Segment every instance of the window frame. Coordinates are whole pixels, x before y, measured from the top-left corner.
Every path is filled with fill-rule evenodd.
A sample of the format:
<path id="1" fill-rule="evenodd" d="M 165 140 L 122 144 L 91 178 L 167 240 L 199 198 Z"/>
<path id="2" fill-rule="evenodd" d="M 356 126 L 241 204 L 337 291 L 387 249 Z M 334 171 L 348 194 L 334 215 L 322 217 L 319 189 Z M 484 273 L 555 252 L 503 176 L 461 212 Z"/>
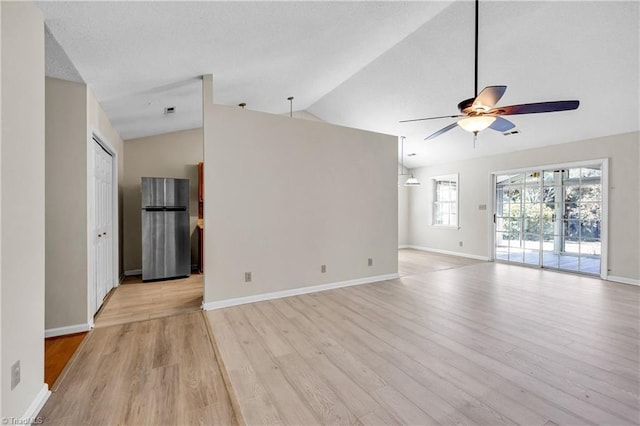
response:
<path id="1" fill-rule="evenodd" d="M 459 216 L 460 192 L 459 173 L 453 173 L 431 177 L 431 189 L 432 193 L 431 208 L 431 226 L 443 229 L 459 229 L 459 225 L 460 221 Z M 438 185 L 442 182 L 455 182 L 456 187 L 455 196 L 455 201 L 452 200 L 448 201 L 438 201 Z M 449 223 L 453 212 L 455 214 L 455 223 L 442 224 L 437 222 L 436 214 L 440 211 L 439 206 L 444 203 L 448 204 L 454 208 L 450 208 L 448 213 Z"/>

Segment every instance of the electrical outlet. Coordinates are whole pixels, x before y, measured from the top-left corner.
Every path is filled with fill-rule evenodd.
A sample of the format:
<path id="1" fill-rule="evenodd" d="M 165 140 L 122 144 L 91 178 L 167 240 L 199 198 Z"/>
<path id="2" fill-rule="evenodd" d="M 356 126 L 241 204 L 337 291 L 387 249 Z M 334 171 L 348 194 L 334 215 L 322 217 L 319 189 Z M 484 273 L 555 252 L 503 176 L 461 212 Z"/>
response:
<path id="1" fill-rule="evenodd" d="M 487 209 L 487 205 L 485 204 L 481 204 L 478 206 L 478 210 L 482 211 L 486 211 Z"/>
<path id="2" fill-rule="evenodd" d="M 19 360 L 11 366 L 11 390 L 12 390 L 19 384 L 21 379 L 20 376 L 20 362 Z"/>
<path id="3" fill-rule="evenodd" d="M 372 258 L 368 258 L 368 266 L 373 266 L 373 260 Z"/>
<path id="4" fill-rule="evenodd" d="M 324 265 L 321 265 L 321 273 L 326 273 L 326 265 L 322 264 Z"/>
<path id="5" fill-rule="evenodd" d="M 463 241 L 459 241 L 459 246 L 462 247 L 463 247 Z"/>
<path id="6" fill-rule="evenodd" d="M 252 273 L 250 272 L 245 272 L 245 282 L 251 282 L 252 280 Z"/>

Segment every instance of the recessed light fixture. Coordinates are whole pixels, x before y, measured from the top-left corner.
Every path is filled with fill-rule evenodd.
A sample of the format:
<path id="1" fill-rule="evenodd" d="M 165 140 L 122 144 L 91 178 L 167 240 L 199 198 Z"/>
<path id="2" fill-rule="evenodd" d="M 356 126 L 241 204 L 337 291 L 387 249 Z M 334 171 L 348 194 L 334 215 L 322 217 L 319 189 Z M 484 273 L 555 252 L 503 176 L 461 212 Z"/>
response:
<path id="1" fill-rule="evenodd" d="M 165 116 L 167 114 L 171 114 L 175 113 L 175 106 L 170 106 L 172 107 L 165 107 L 164 112 Z"/>

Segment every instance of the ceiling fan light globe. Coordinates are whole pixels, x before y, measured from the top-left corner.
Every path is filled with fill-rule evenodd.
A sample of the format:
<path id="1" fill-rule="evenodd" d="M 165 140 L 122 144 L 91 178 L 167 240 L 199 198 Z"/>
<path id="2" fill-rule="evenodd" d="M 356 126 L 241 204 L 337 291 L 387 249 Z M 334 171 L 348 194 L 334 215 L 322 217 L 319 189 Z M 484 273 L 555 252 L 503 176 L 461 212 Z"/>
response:
<path id="1" fill-rule="evenodd" d="M 496 116 L 484 115 L 477 116 L 473 116 L 465 117 L 457 121 L 457 123 L 460 127 L 469 132 L 476 133 L 486 129 L 496 120 Z"/>

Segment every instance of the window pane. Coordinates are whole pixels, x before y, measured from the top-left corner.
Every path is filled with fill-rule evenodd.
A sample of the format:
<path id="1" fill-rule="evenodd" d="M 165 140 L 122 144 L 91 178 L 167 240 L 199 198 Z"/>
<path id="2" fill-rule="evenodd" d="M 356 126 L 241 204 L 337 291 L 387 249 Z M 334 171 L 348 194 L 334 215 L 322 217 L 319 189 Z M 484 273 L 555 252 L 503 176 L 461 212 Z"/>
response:
<path id="1" fill-rule="evenodd" d="M 600 275 L 600 256 L 580 256 L 579 269 L 582 272 L 586 273 Z"/>
<path id="2" fill-rule="evenodd" d="M 531 265 L 538 265 L 539 263 L 539 258 L 540 254 L 539 250 L 527 250 L 524 254 L 524 263 Z"/>
<path id="3" fill-rule="evenodd" d="M 583 178 L 586 177 L 600 177 L 601 175 L 601 171 L 599 166 L 595 167 L 586 167 L 581 169 L 581 175 Z"/>
<path id="4" fill-rule="evenodd" d="M 556 200 L 555 187 L 545 187 L 543 191 L 542 197 L 542 201 L 547 202 L 555 202 Z"/>
<path id="5" fill-rule="evenodd" d="M 457 183 L 456 179 L 443 178 L 441 179 L 434 179 L 434 198 L 433 219 L 433 223 L 437 225 L 456 226 L 457 212 Z M 501 190 L 496 190 L 498 197 Z"/>
<path id="6" fill-rule="evenodd" d="M 511 249 L 510 248 L 509 257 L 509 261 L 523 263 L 524 261 L 524 252 L 521 250 L 515 249 L 517 250 Z"/>
<path id="7" fill-rule="evenodd" d="M 592 201 L 599 202 L 601 199 L 601 184 L 591 184 L 589 185 L 582 185 L 580 189 L 580 196 L 579 201 L 584 202 Z"/>
<path id="8" fill-rule="evenodd" d="M 554 171 L 544 171 L 543 174 L 543 182 L 545 186 L 554 186 L 556 183 L 555 175 L 556 175 Z"/>
<path id="9" fill-rule="evenodd" d="M 540 189 L 537 185 L 536 187 L 527 187 L 525 190 L 525 202 L 532 203 L 539 202 L 541 199 L 541 194 Z"/>
<path id="10" fill-rule="evenodd" d="M 578 178 L 580 177 L 581 169 L 579 168 L 570 168 L 569 171 L 569 179 Z"/>
<path id="11" fill-rule="evenodd" d="M 579 207 L 577 203 L 573 202 L 571 203 L 565 203 L 564 206 L 564 214 L 563 214 L 565 219 L 579 219 Z"/>

